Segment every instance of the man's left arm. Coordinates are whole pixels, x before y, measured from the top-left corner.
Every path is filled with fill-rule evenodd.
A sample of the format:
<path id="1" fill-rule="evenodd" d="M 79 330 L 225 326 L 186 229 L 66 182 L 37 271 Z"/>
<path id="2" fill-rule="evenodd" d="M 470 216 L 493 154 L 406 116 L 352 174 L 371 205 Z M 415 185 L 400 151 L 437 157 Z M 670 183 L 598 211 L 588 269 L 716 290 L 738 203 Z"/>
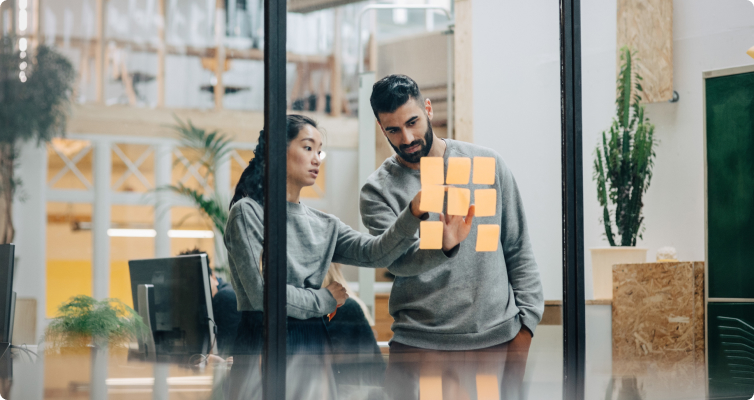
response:
<path id="1" fill-rule="evenodd" d="M 524 327 L 532 334 L 541 320 L 544 309 L 544 301 L 541 280 L 529 237 L 525 214 L 521 197 L 516 183 L 512 174 L 499 156 L 497 166 L 499 182 L 498 189 L 502 198 L 501 227 L 501 242 L 507 268 L 508 277 L 514 294 L 515 303 L 520 311 L 519 316 Z"/>

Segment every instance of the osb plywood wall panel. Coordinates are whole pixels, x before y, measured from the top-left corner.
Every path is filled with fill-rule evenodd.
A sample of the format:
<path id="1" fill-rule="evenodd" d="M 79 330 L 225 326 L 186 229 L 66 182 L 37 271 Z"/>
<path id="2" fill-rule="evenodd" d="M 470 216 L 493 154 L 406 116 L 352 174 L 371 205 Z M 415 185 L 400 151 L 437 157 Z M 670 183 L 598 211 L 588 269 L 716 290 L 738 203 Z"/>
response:
<path id="1" fill-rule="evenodd" d="M 613 266 L 613 314 L 612 321 L 613 343 L 613 375 L 625 377 L 636 377 L 650 398 L 660 398 L 671 393 L 678 394 L 678 390 L 687 390 L 692 394 L 704 389 L 704 263 L 675 262 L 668 263 L 626 264 Z"/>
<path id="2" fill-rule="evenodd" d="M 642 86 L 644 90 L 643 101 L 647 103 L 660 102 L 671 100 L 673 96 L 673 41 L 672 32 L 673 0 L 617 0 L 617 50 L 626 45 L 638 52 L 638 59 L 639 73 L 643 78 Z M 620 52 L 618 52 L 618 62 L 617 67 L 620 71 Z"/>

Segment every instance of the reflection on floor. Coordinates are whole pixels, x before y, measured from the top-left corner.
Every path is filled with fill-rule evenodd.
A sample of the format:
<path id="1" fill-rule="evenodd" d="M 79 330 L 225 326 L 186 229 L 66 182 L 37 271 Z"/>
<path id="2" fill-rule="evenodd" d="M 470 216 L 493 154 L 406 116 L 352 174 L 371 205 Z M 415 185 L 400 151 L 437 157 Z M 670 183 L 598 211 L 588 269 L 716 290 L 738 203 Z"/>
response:
<path id="1" fill-rule="evenodd" d="M 688 388 L 672 388 L 664 393 L 650 392 L 632 377 L 614 379 L 612 371 L 615 367 L 612 358 L 611 305 L 587 305 L 586 310 L 587 337 L 586 360 L 586 400 L 640 400 L 659 399 L 678 400 L 682 399 L 695 400 L 704 398 L 704 393 L 688 393 Z M 45 356 L 44 364 L 31 364 L 27 358 L 18 354 L 14 359 L 14 375 L 11 399 L 53 399 L 88 398 L 88 381 L 90 374 L 90 358 L 85 354 L 71 354 L 66 357 Z M 525 380 L 526 399 L 562 399 L 563 344 L 562 345 L 562 325 L 539 325 L 532 343 Z M 149 364 L 127 362 L 122 355 L 114 354 L 108 366 L 108 377 L 109 399 L 153 399 L 154 370 Z M 223 371 L 208 367 L 203 370 L 170 367 L 167 383 L 171 399 L 210 399 L 212 388 L 218 384 Z M 341 398 L 350 400 L 369 398 L 368 393 L 375 394 L 375 389 L 349 387 L 341 389 Z"/>

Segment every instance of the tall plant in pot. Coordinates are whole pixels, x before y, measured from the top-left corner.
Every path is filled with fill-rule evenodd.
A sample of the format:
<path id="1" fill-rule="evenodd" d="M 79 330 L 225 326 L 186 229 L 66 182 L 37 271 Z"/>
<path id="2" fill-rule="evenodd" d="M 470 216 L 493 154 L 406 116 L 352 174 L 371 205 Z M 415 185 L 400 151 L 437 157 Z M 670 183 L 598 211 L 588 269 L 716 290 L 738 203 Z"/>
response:
<path id="1" fill-rule="evenodd" d="M 646 116 L 644 106 L 640 104 L 643 89 L 641 85 L 642 78 L 635 69 L 636 53 L 624 46 L 620 51 L 621 68 L 618 76 L 617 85 L 616 114 L 609 129 L 602 132 L 601 141 L 595 149 L 594 172 L 593 177 L 597 185 L 598 200 L 602 208 L 602 221 L 610 248 L 592 248 L 592 260 L 595 298 L 612 298 L 612 266 L 616 264 L 646 262 L 646 249 L 636 248 L 637 239 L 642 238 L 644 219 L 642 213 L 643 204 L 642 197 L 649 188 L 654 164 L 656 142 L 654 138 L 654 127 Z"/>
<path id="2" fill-rule="evenodd" d="M 20 183 L 14 172 L 19 163 L 19 146 L 26 141 L 35 141 L 39 144 L 47 142 L 56 136 L 64 136 L 70 105 L 70 101 L 75 75 L 74 67 L 64 56 L 52 48 L 44 46 L 27 49 L 27 39 L 6 36 L 0 38 L 0 243 L 12 243 L 15 232 L 12 219 L 13 200 Z"/>

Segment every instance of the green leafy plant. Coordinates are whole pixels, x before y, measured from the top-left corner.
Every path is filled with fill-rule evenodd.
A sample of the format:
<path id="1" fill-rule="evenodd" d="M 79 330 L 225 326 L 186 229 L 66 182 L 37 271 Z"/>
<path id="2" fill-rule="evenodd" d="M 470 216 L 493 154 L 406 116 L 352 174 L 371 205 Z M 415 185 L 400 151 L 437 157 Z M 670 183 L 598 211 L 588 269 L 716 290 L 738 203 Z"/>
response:
<path id="1" fill-rule="evenodd" d="M 75 74 L 73 66 L 65 57 L 51 48 L 42 46 L 23 52 L 16 48 L 17 38 L 10 36 L 0 37 L 0 243 L 10 243 L 13 239 L 15 231 L 12 222 L 12 206 L 14 195 L 20 183 L 13 172 L 18 165 L 18 146 L 25 141 L 34 140 L 40 143 L 50 141 L 54 136 L 64 136 Z"/>
<path id="2" fill-rule="evenodd" d="M 642 78 L 635 70 L 634 63 L 637 54 L 624 47 L 621 51 L 621 67 L 617 83 L 616 115 L 609 130 L 602 132 L 602 143 L 595 149 L 594 172 L 593 177 L 597 184 L 597 193 L 599 202 L 603 209 L 602 221 L 605 228 L 605 234 L 611 246 L 635 246 L 638 238 L 642 238 L 643 229 L 642 196 L 649 189 L 654 164 L 655 152 L 654 127 L 645 115 L 644 107 L 640 103 L 643 90 L 641 84 Z M 613 231 L 613 220 L 617 229 L 618 241 Z"/>
<path id="3" fill-rule="evenodd" d="M 77 295 L 61 305 L 58 309 L 59 313 L 48 326 L 45 333 L 45 341 L 52 348 L 88 346 L 97 343 L 107 342 L 111 346 L 125 346 L 133 339 L 146 333 L 148 328 L 143 322 L 141 317 L 130 307 L 117 299 L 110 298 L 99 301 L 91 297 L 83 295 Z"/>
<path id="4" fill-rule="evenodd" d="M 216 130 L 210 131 L 196 127 L 189 121 L 183 122 L 175 116 L 176 124 L 170 127 L 178 133 L 181 145 L 197 155 L 199 164 L 205 168 L 204 180 L 208 182 L 213 181 L 217 171 L 217 166 L 232 150 L 232 139 Z M 171 191 L 178 194 L 191 201 L 197 208 L 200 213 L 211 221 L 216 234 L 220 240 L 216 240 L 215 270 L 223 276 L 227 273 L 227 261 L 224 252 L 222 238 L 228 218 L 228 207 L 229 199 L 221 198 L 216 187 L 213 193 L 203 193 L 198 190 L 187 187 L 180 182 L 176 185 L 171 185 L 158 189 Z"/>

